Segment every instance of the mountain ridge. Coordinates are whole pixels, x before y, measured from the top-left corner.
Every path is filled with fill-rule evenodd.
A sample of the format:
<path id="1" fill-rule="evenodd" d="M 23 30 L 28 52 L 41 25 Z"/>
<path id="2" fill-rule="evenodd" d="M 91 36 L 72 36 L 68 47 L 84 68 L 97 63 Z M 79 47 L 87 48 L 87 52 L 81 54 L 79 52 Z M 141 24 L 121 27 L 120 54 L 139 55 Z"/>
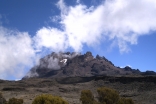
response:
<path id="1" fill-rule="evenodd" d="M 156 75 L 156 74 L 154 71 L 150 71 L 142 72 L 138 69 L 132 69 L 131 67 L 127 66 L 123 68 L 118 67 L 113 64 L 113 63 L 103 56 L 96 55 L 96 57 L 93 56 L 91 52 L 90 53 L 89 51 L 84 54 L 74 52 L 70 53 L 70 52 L 63 53 L 61 52 L 57 53 L 53 52 L 50 54 L 40 59 L 39 64 L 30 69 L 30 70 L 28 73 L 23 79 L 33 77 L 55 77 L 74 77 L 78 76 L 81 77 L 100 76 L 116 76 L 121 75 L 119 76 L 128 75 Z"/>

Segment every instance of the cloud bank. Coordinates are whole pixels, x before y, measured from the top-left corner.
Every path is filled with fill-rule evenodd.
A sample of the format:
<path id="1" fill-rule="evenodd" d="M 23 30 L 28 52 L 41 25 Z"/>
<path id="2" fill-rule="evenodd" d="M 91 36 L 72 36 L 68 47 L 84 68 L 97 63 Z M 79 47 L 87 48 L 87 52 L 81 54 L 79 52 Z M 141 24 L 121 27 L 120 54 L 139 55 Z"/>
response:
<path id="1" fill-rule="evenodd" d="M 138 37 L 143 35 L 147 35 L 149 32 L 154 31 L 156 30 L 156 1 L 154 0 L 143 0 L 139 1 L 131 0 L 109 0 L 103 1 L 103 3 L 95 7 L 94 6 L 88 7 L 86 5 L 78 3 L 81 2 L 78 0 L 76 5 L 74 6 L 66 6 L 65 1 L 61 0 L 57 3 L 58 8 L 60 9 L 61 13 L 58 17 L 61 20 L 57 22 L 61 25 L 61 29 L 56 29 L 52 27 L 48 28 L 44 27 L 37 32 L 43 31 L 42 34 L 38 33 L 37 36 L 44 43 L 42 44 L 41 42 L 40 46 L 46 46 L 49 48 L 49 46 L 53 49 L 57 48 L 54 46 L 60 46 L 59 48 L 60 50 L 64 50 L 66 48 L 70 47 L 76 51 L 81 51 L 83 48 L 84 44 L 90 47 L 100 45 L 100 43 L 106 39 L 114 42 L 109 46 L 115 46 L 119 47 L 119 50 L 121 53 L 130 51 L 128 44 L 132 45 L 137 44 Z M 46 45 L 44 42 L 48 39 L 46 38 L 41 38 L 41 37 L 46 37 L 48 32 L 51 41 Z M 55 37 L 58 36 L 57 38 Z"/>
<path id="2" fill-rule="evenodd" d="M 24 69 L 26 68 L 30 68 L 32 66 L 35 54 L 34 48 L 32 46 L 32 40 L 28 33 L 24 32 L 15 31 L 7 29 L 1 26 L 0 27 L 0 61 L 0 78 L 4 78 L 3 79 L 10 77 L 16 78 L 20 78 L 24 75 L 25 71 Z"/>
<path id="3" fill-rule="evenodd" d="M 0 66 L 1 66 L 0 73 L 1 73 L 0 78 L 4 78 L 10 75 L 15 75 L 16 72 L 22 73 L 18 75 L 20 76 L 24 75 L 21 69 L 27 67 L 33 64 L 34 58 L 36 55 L 36 50 L 43 51 L 43 49 L 49 49 L 52 51 L 64 51 L 70 48 L 78 52 L 83 50 L 84 45 L 87 45 L 89 47 L 97 47 L 103 44 L 104 44 L 105 40 L 111 42 L 110 47 L 118 47 L 121 53 L 128 52 L 130 51 L 129 45 L 134 45 L 138 43 L 138 38 L 141 36 L 151 34 L 149 33 L 156 30 L 156 0 L 137 0 L 139 1 L 133 0 L 104 0 L 101 4 L 94 6 L 89 7 L 85 4 L 81 4 L 81 1 L 79 0 L 76 1 L 76 5 L 72 6 L 67 6 L 64 0 L 60 0 L 56 5 L 60 11 L 60 15 L 53 17 L 51 21 L 57 22 L 60 27 L 59 28 L 53 27 L 43 27 L 37 31 L 34 37 L 30 37 L 30 35 L 26 32 L 11 31 L 1 26 L 0 29 L 0 49 L 1 53 Z M 6 65 L 7 62 L 10 65 Z"/>

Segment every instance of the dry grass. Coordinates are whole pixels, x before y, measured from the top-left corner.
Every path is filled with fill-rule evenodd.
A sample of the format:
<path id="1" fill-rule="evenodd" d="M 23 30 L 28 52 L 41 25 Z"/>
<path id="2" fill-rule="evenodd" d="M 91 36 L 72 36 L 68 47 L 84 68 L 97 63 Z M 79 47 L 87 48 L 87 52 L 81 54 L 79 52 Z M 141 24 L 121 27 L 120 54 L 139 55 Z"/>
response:
<path id="1" fill-rule="evenodd" d="M 110 82 L 108 79 L 104 79 L 94 80 L 87 82 L 82 83 L 62 84 L 59 83 L 53 79 L 30 79 L 26 80 L 14 82 L 10 81 L 4 81 L 0 83 L 0 89 L 3 94 L 7 101 L 8 100 L 13 97 L 17 98 L 22 99 L 24 100 L 24 104 L 31 104 L 34 99 L 37 95 L 44 94 L 50 94 L 54 95 L 59 96 L 68 101 L 69 103 L 70 104 L 81 104 L 80 99 L 81 91 L 85 89 L 91 90 L 95 98 L 96 100 L 98 95 L 96 89 L 103 86 L 115 89 L 116 90 L 119 92 L 120 96 L 128 98 L 132 98 L 136 104 L 155 104 L 156 102 L 156 84 L 153 82 L 144 82 L 146 81 L 138 82 L 136 81 L 128 83 L 122 83 L 119 81 Z"/>

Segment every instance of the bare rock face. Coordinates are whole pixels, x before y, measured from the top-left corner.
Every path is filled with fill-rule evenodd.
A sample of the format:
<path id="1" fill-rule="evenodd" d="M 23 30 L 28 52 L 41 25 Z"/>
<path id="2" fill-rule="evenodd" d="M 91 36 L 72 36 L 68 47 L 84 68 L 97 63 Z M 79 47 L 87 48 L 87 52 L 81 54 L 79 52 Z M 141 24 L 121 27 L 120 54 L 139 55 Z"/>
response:
<path id="1" fill-rule="evenodd" d="M 124 75 L 131 74 L 136 72 L 140 72 L 139 70 L 137 71 L 134 69 L 128 68 L 130 67 L 121 68 L 114 66 L 114 64 L 110 61 L 104 57 L 102 57 L 98 55 L 94 58 L 91 52 L 86 52 L 86 54 L 82 55 L 79 53 L 74 53 L 76 52 L 70 53 L 71 52 L 63 53 L 54 53 L 54 52 L 40 59 L 40 60 L 39 64 L 32 68 L 30 71 L 24 78 L 35 77 L 73 77 L 77 76 L 84 77 L 104 75 L 110 76 L 119 75 Z"/>

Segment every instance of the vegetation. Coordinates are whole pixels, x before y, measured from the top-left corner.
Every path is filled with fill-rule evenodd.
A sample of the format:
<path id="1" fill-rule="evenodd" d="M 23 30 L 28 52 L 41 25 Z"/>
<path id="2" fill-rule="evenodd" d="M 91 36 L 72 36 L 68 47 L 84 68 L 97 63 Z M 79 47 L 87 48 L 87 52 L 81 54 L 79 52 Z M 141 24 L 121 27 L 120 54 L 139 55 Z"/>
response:
<path id="1" fill-rule="evenodd" d="M 53 96 L 49 94 L 43 94 L 38 96 L 37 96 L 32 103 L 33 104 L 68 104 L 67 101 L 63 100 L 62 98 L 57 96 Z"/>
<path id="2" fill-rule="evenodd" d="M 122 98 L 124 97 L 120 98 L 117 104 L 134 104 L 133 100 L 129 98 L 130 99 Z"/>
<path id="3" fill-rule="evenodd" d="M 97 103 L 94 99 L 94 97 L 91 91 L 89 90 L 85 90 L 81 91 L 81 96 L 80 100 L 82 101 L 82 104 L 97 104 Z"/>
<path id="4" fill-rule="evenodd" d="M 101 104 L 134 104 L 133 100 L 129 98 L 129 99 L 124 98 L 119 96 L 119 93 L 115 90 L 110 88 L 104 87 L 100 87 L 102 88 L 98 88 L 97 91 L 99 96 L 98 99 L 100 103 Z"/>
<path id="5" fill-rule="evenodd" d="M 98 95 L 98 101 L 100 102 L 98 102 L 95 100 L 93 95 L 91 91 L 89 90 L 84 90 L 81 92 L 81 96 L 80 101 L 81 99 L 82 104 L 134 104 L 134 103 L 132 99 L 127 99 L 119 96 L 119 94 L 116 90 L 105 87 L 102 87 L 97 89 Z"/>
<path id="6" fill-rule="evenodd" d="M 120 97 L 118 92 L 115 90 L 110 88 L 104 87 L 102 87 L 97 89 L 98 97 L 97 96 L 98 100 L 98 101 L 95 100 L 93 95 L 91 91 L 89 90 L 82 90 L 81 93 L 80 102 L 81 100 L 82 104 L 134 104 L 133 100 L 129 98 L 128 99 L 123 97 Z M 62 97 L 55 96 L 48 94 L 41 94 L 43 95 L 39 95 L 33 100 L 32 104 L 67 104 L 69 103 L 61 98 Z M 23 104 L 23 99 L 12 98 L 11 97 L 7 103 L 6 99 L 2 96 L 2 93 L 0 93 L 0 104 Z"/>
<path id="7" fill-rule="evenodd" d="M 119 98 L 119 96 L 118 92 L 113 89 L 108 88 L 104 87 L 100 87 L 102 88 L 98 88 L 97 91 L 99 96 L 98 101 L 99 99 L 99 102 L 103 104 L 103 103 L 110 104 L 116 104 L 114 103 L 118 102 Z"/>
<path id="8" fill-rule="evenodd" d="M 10 98 L 8 102 L 5 104 L 23 104 L 23 99 L 11 98 Z"/>

